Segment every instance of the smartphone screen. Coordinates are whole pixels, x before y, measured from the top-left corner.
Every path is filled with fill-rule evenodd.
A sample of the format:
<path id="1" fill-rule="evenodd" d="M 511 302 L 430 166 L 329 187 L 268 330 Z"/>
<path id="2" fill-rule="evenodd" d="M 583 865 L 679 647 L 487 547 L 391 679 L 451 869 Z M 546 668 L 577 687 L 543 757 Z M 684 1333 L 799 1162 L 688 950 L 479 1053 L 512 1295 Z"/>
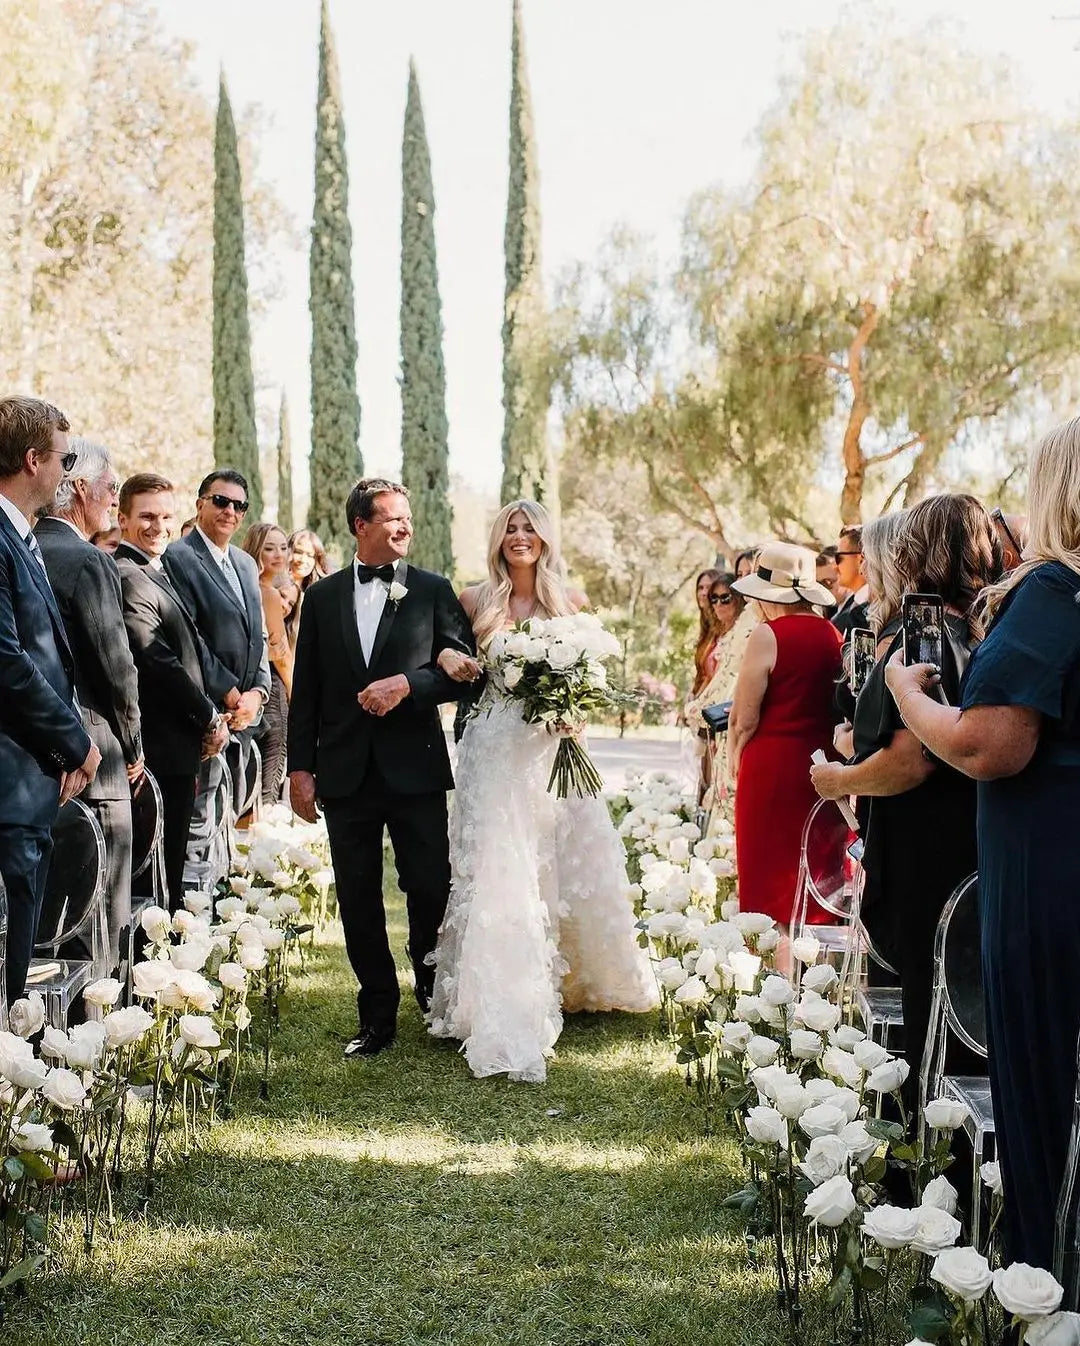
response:
<path id="1" fill-rule="evenodd" d="M 943 635 L 944 621 L 943 602 L 939 595 L 905 594 L 902 604 L 902 618 L 904 661 L 906 665 L 929 664 L 940 670 L 943 663 Z"/>
<path id="2" fill-rule="evenodd" d="M 870 629 L 853 628 L 849 634 L 849 688 L 852 694 L 857 697 L 865 685 L 876 663 L 876 637 Z"/>

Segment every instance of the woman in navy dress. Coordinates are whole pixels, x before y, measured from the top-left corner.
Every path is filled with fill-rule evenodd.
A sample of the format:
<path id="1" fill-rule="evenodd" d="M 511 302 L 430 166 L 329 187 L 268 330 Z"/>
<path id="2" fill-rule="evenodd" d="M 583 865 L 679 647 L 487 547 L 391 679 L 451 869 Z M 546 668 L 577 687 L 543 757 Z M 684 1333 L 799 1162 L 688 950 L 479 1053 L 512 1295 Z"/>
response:
<path id="1" fill-rule="evenodd" d="M 960 710 L 944 706 L 926 694 L 934 678 L 929 667 L 890 664 L 887 677 L 901 717 L 933 754 L 979 781 L 978 813 L 979 886 L 991 1088 L 1004 1187 L 1006 1259 L 1050 1269 L 1054 1266 L 1055 1221 L 1073 1121 L 1080 1015 L 1080 604 L 1080 417 L 1050 432 L 1033 454 L 1030 473 L 1031 538 L 1025 563 L 986 594 L 987 636 L 973 656 L 963 687 Z"/>

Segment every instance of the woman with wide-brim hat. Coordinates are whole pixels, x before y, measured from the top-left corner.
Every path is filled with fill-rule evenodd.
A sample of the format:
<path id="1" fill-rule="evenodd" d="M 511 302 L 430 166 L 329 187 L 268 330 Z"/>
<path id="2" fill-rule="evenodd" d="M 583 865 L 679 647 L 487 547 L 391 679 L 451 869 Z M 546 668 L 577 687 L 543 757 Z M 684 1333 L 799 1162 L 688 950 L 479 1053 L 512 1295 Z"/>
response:
<path id="1" fill-rule="evenodd" d="M 803 828 L 817 797 L 808 775 L 810 756 L 818 749 L 831 753 L 833 732 L 833 694 L 841 666 L 841 636 L 818 609 L 834 607 L 835 596 L 816 580 L 816 555 L 810 549 L 775 541 L 762 546 L 752 573 L 734 583 L 733 588 L 759 605 L 763 618 L 747 641 L 734 696 L 728 732 L 731 771 L 736 780 L 735 811 L 740 909 L 765 913 L 786 929 L 795 896 Z M 811 903 L 808 920 L 829 921 L 829 915 Z"/>

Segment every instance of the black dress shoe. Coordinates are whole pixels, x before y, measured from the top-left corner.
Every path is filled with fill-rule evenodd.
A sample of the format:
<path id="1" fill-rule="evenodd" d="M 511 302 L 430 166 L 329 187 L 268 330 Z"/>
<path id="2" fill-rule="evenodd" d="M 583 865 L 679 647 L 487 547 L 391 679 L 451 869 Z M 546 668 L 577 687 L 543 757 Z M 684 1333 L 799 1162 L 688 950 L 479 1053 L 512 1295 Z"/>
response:
<path id="1" fill-rule="evenodd" d="M 348 1043 L 344 1049 L 344 1056 L 346 1060 L 375 1056 L 393 1044 L 395 1040 L 395 1031 L 389 1030 L 362 1029 L 358 1036 Z"/>

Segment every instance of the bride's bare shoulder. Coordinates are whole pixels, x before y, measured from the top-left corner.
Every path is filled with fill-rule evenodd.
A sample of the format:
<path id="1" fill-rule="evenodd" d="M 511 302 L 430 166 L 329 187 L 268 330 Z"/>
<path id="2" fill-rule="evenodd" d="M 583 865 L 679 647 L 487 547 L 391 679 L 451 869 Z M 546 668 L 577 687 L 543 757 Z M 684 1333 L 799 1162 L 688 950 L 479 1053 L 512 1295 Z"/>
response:
<path id="1" fill-rule="evenodd" d="M 481 591 L 483 587 L 481 584 L 467 586 L 459 595 L 459 600 L 467 616 L 471 619 L 475 614 Z"/>

